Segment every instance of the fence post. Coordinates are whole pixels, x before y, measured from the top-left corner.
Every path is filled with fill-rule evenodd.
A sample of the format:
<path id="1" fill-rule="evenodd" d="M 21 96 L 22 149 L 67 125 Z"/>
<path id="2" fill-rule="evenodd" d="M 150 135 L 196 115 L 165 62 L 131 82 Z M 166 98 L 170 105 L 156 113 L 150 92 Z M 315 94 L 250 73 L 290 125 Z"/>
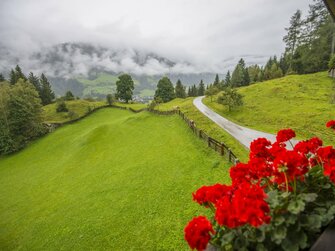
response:
<path id="1" fill-rule="evenodd" d="M 212 138 L 208 137 L 208 147 L 210 147 L 210 143 L 211 139 Z"/>
<path id="2" fill-rule="evenodd" d="M 235 161 L 235 165 L 239 163 L 240 162 L 238 158 L 236 158 Z"/>
<path id="3" fill-rule="evenodd" d="M 224 145 L 222 141 L 221 144 L 221 156 L 224 156 Z"/>
<path id="4" fill-rule="evenodd" d="M 231 163 L 231 155 L 232 153 L 230 148 L 228 148 L 228 159 Z"/>
<path id="5" fill-rule="evenodd" d="M 202 138 L 202 130 L 200 128 L 199 133 L 199 138 Z"/>

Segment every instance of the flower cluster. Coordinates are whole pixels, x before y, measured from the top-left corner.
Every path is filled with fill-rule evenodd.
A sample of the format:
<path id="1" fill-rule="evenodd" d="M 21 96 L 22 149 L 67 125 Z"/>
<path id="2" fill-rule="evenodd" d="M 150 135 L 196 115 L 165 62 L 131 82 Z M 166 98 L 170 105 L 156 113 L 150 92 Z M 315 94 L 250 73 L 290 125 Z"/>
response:
<path id="1" fill-rule="evenodd" d="M 274 190 L 285 193 L 298 192 L 297 184 L 304 183 L 308 174 L 314 167 L 318 166 L 322 167 L 321 175 L 328 177 L 335 185 L 335 150 L 332 146 L 323 147 L 323 143 L 321 139 L 315 137 L 308 140 L 302 141 L 293 146 L 290 140 L 296 136 L 295 132 L 291 129 L 285 129 L 278 132 L 276 138 L 276 142 L 271 142 L 265 138 L 260 138 L 253 141 L 250 146 L 249 162 L 245 163 L 238 163 L 230 168 L 231 185 L 216 184 L 211 186 L 203 186 L 193 193 L 193 200 L 200 204 L 212 210 L 214 214 L 213 225 L 227 230 L 242 227 L 258 227 L 262 225 L 270 223 L 272 214 L 268 202 L 268 197 L 267 193 Z M 192 220 L 185 229 L 185 238 L 192 249 L 204 250 L 211 238 L 210 232 L 215 236 L 211 223 L 205 217 L 201 216 Z M 327 127 L 335 129 L 335 120 L 327 122 Z M 286 149 L 286 142 L 292 145 L 293 149 Z M 293 211 L 298 210 L 291 205 Z"/>
<path id="2" fill-rule="evenodd" d="M 199 216 L 192 219 L 185 228 L 185 238 L 192 249 L 196 249 L 200 251 L 201 251 L 207 248 L 206 247 L 210 239 L 211 238 L 210 233 L 214 233 L 214 231 L 210 221 L 208 221 L 206 217 L 202 216 Z"/>

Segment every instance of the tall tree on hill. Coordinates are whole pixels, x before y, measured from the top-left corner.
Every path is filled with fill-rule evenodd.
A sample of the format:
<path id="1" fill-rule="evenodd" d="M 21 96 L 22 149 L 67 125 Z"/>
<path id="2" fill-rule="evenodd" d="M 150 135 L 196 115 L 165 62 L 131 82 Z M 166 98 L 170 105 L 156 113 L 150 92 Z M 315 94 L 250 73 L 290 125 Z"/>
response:
<path id="1" fill-rule="evenodd" d="M 162 102 L 167 102 L 175 98 L 175 94 L 173 85 L 169 78 L 167 77 L 162 77 L 164 78 L 160 79 L 157 85 L 157 88 L 155 92 L 155 98 L 160 98 L 164 101 Z"/>
<path id="2" fill-rule="evenodd" d="M 219 89 L 221 89 L 220 86 L 220 80 L 218 74 L 216 74 L 215 79 L 213 83 L 213 85 Z"/>
<path id="3" fill-rule="evenodd" d="M 17 76 L 14 70 L 12 68 L 9 75 L 9 80 L 10 84 L 14 85 L 17 81 L 17 79 L 18 81 Z"/>
<path id="4" fill-rule="evenodd" d="M 230 71 L 228 71 L 225 77 L 225 82 L 226 86 L 231 86 L 231 78 Z"/>
<path id="5" fill-rule="evenodd" d="M 4 76 L 0 73 L 0 82 L 6 81 L 5 80 Z"/>
<path id="6" fill-rule="evenodd" d="M 292 64 L 292 58 L 296 49 L 297 45 L 299 45 L 301 36 L 301 29 L 303 22 L 302 24 L 301 15 L 301 11 L 297 10 L 291 18 L 290 21 L 290 26 L 284 30 L 288 32 L 286 36 L 284 36 L 283 41 L 285 42 L 286 46 L 286 51 L 290 56 L 290 67 Z"/>
<path id="7" fill-rule="evenodd" d="M 185 88 L 182 84 L 180 80 L 178 78 L 177 84 L 176 82 L 175 93 L 177 98 L 186 98 L 186 93 Z"/>
<path id="8" fill-rule="evenodd" d="M 128 100 L 132 100 L 133 91 L 134 89 L 134 83 L 132 77 L 128 74 L 123 74 L 119 76 L 117 81 L 116 82 L 116 97 L 119 99 L 123 100 L 127 103 L 130 101 Z"/>
<path id="9" fill-rule="evenodd" d="M 246 68 L 246 66 L 244 60 L 241 58 L 235 68 L 232 75 L 231 80 L 232 86 L 236 87 L 241 86 L 245 86 L 249 84 L 250 83 L 250 79 L 248 71 Z"/>
<path id="10" fill-rule="evenodd" d="M 248 67 L 247 68 L 248 73 L 250 78 L 250 82 L 253 83 L 257 82 L 258 80 L 259 73 L 260 71 L 260 67 L 256 64 L 254 65 L 252 65 Z"/>
<path id="11" fill-rule="evenodd" d="M 27 79 L 25 75 L 23 73 L 19 65 L 16 65 L 15 70 L 15 72 L 17 80 L 21 78 L 22 79 L 25 81 L 27 81 Z"/>
<path id="12" fill-rule="evenodd" d="M 41 90 L 40 94 L 43 106 L 44 105 L 46 105 L 52 103 L 52 102 L 55 97 L 55 95 L 53 91 L 52 90 L 51 85 L 46 76 L 42 73 L 40 78 Z"/>
<path id="13" fill-rule="evenodd" d="M 41 95 L 41 84 L 39 78 L 36 76 L 31 72 L 30 72 L 28 76 L 28 81 L 34 86 L 36 90 L 39 94 L 40 97 Z"/>
<path id="14" fill-rule="evenodd" d="M 189 97 L 191 97 L 191 87 L 189 85 L 187 95 Z"/>
<path id="15" fill-rule="evenodd" d="M 205 94 L 205 86 L 202 79 L 199 84 L 198 92 L 198 96 L 204 96 Z"/>

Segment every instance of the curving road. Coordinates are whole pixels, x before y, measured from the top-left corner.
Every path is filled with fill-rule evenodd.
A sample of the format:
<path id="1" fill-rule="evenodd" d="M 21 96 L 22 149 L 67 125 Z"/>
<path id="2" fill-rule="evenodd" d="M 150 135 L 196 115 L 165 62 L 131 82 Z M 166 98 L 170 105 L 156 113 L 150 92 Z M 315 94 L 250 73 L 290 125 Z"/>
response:
<path id="1" fill-rule="evenodd" d="M 214 122 L 226 131 L 236 139 L 247 148 L 249 149 L 250 144 L 253 140 L 261 137 L 266 138 L 272 142 L 276 141 L 276 136 L 272 134 L 267 133 L 255 130 L 238 125 L 232 122 L 218 114 L 202 103 L 203 96 L 194 98 L 193 103 L 197 109 Z M 299 141 L 291 140 L 292 144 L 295 144 Z M 286 148 L 292 148 L 289 143 Z"/>

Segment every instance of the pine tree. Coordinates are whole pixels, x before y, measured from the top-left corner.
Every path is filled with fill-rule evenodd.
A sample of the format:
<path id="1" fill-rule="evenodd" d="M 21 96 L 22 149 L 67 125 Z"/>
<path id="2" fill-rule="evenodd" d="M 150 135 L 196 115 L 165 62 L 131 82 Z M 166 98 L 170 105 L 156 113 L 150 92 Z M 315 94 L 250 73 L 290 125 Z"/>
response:
<path id="1" fill-rule="evenodd" d="M 176 82 L 175 93 L 177 98 L 186 98 L 186 93 L 185 88 L 182 84 L 180 80 L 178 78 L 177 84 Z"/>
<path id="2" fill-rule="evenodd" d="M 27 79 L 25 75 L 23 73 L 20 67 L 19 66 L 18 64 L 15 68 L 16 80 L 17 78 L 17 80 L 21 78 L 22 79 L 25 81 L 27 81 Z"/>
<path id="3" fill-rule="evenodd" d="M 216 74 L 215 79 L 213 83 L 213 84 L 216 88 L 220 89 L 220 80 L 218 74 Z"/>
<path id="4" fill-rule="evenodd" d="M 230 71 L 228 71 L 225 77 L 225 82 L 226 86 L 231 86 L 231 80 Z"/>
<path id="5" fill-rule="evenodd" d="M 67 91 L 64 97 L 65 100 L 74 100 L 75 98 L 72 92 L 71 91 Z"/>
<path id="6" fill-rule="evenodd" d="M 10 84 L 14 85 L 17 81 L 17 79 L 18 81 L 17 76 L 14 70 L 12 69 L 11 68 L 9 79 Z"/>
<path id="7" fill-rule="evenodd" d="M 34 86 L 36 90 L 39 94 L 40 97 L 41 95 L 41 86 L 39 78 L 36 76 L 31 72 L 30 72 L 28 77 L 28 81 Z"/>
<path id="8" fill-rule="evenodd" d="M 191 87 L 189 85 L 187 95 L 189 97 L 191 97 Z"/>
<path id="9" fill-rule="evenodd" d="M 205 86 L 202 79 L 199 84 L 198 92 L 198 96 L 204 96 L 205 94 Z"/>
<path id="10" fill-rule="evenodd" d="M 290 21 L 290 27 L 285 29 L 288 32 L 286 36 L 284 36 L 283 41 L 285 42 L 286 46 L 286 52 L 290 54 L 290 67 L 292 64 L 292 57 L 295 51 L 297 46 L 299 45 L 301 37 L 301 29 L 303 22 L 302 24 L 301 15 L 301 11 L 297 10 L 291 18 Z"/>
<path id="11" fill-rule="evenodd" d="M 54 93 L 52 90 L 51 85 L 48 80 L 46 76 L 42 73 L 40 78 L 41 90 L 40 94 L 41 96 L 42 104 L 45 105 L 50 104 L 53 100 L 55 97 Z"/>

